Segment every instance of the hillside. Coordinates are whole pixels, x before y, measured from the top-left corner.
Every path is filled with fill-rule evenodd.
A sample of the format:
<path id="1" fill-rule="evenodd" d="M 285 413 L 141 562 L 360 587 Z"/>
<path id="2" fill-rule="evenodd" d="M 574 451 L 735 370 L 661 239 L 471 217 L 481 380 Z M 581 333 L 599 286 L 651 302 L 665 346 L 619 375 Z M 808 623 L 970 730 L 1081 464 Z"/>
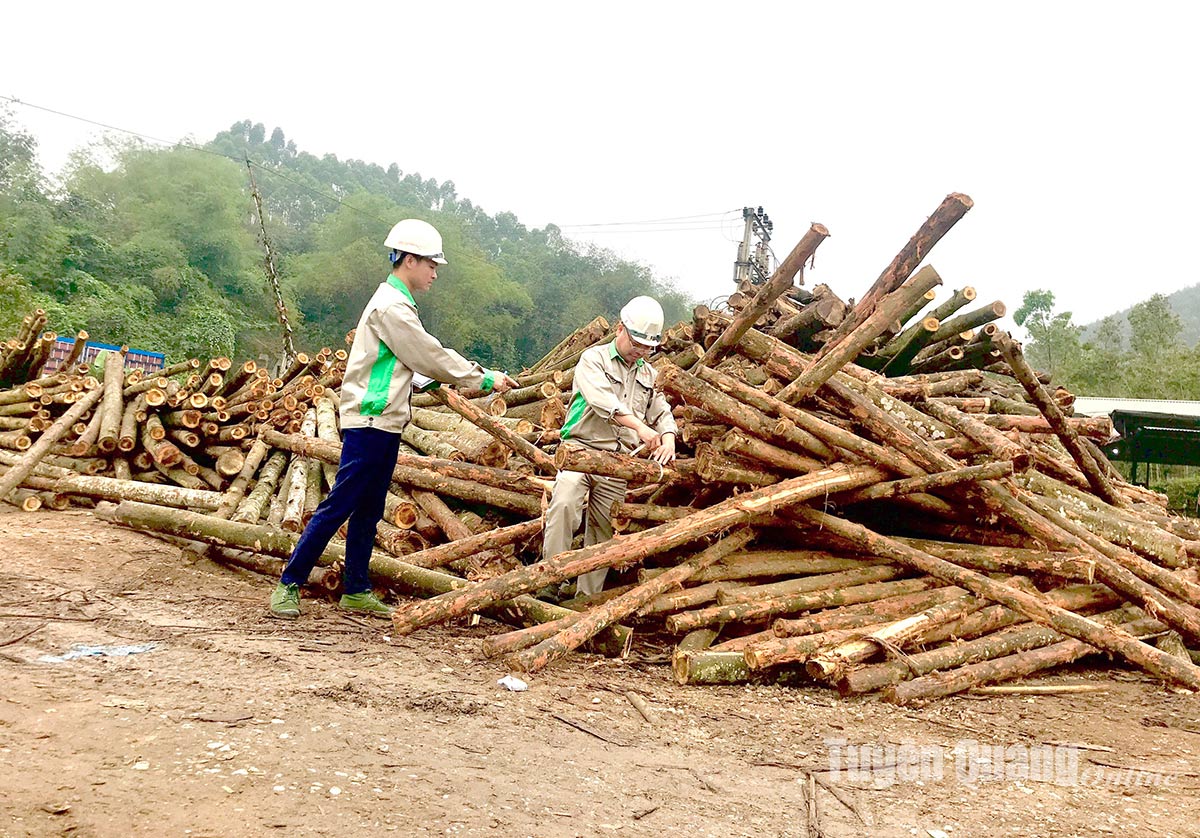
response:
<path id="1" fill-rule="evenodd" d="M 106 146 L 101 160 L 82 150 L 54 180 L 37 168 L 35 140 L 0 109 L 0 331 L 12 328 L 23 313 L 40 306 L 63 334 L 86 329 L 94 340 L 165 352 L 170 360 L 196 356 L 274 357 L 282 347 L 273 298 L 264 270 L 264 250 L 252 195 L 248 159 L 265 205 L 265 221 L 299 349 L 338 346 L 388 269 L 382 242 L 390 226 L 403 217 L 420 217 L 440 228 L 449 260 L 434 290 L 420 300 L 423 321 L 444 343 L 491 367 L 516 369 L 541 356 L 580 324 L 602 314 L 612 322 L 623 302 L 641 293 L 659 297 L 671 322 L 687 316 L 689 299 L 640 265 L 564 238 L 556 227 L 528 228 L 509 211 L 490 214 L 458 194 L 452 181 L 439 181 L 390 165 L 308 154 L 278 128 L 268 136 L 264 125 L 240 121 L 202 147 L 181 144 L 166 149 L 125 141 Z"/>
<path id="2" fill-rule="evenodd" d="M 1180 339 L 1187 347 L 1194 347 L 1200 340 L 1200 282 L 1166 296 L 1171 309 L 1179 316 L 1181 326 Z M 1130 331 L 1128 316 L 1132 310 L 1132 306 L 1108 316 L 1116 319 L 1119 324 L 1121 334 L 1126 346 L 1128 346 Z M 1086 342 L 1093 338 L 1105 318 L 1082 325 L 1081 341 Z"/>

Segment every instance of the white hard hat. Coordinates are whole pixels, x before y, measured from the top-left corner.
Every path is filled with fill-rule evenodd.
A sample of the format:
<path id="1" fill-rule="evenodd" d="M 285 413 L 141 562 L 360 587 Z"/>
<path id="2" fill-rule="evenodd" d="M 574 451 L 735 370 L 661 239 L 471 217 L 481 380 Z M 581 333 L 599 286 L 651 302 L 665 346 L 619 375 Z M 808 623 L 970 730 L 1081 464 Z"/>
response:
<path id="1" fill-rule="evenodd" d="M 394 225 L 384 242 L 385 246 L 392 249 L 394 262 L 398 253 L 406 253 L 430 258 L 439 265 L 448 264 L 444 257 L 441 234 L 430 224 L 420 219 L 405 219 Z"/>
<path id="2" fill-rule="evenodd" d="M 621 310 L 620 319 L 631 339 L 644 346 L 655 347 L 661 342 L 664 323 L 664 312 L 659 302 L 648 296 L 639 296 L 630 300 Z"/>

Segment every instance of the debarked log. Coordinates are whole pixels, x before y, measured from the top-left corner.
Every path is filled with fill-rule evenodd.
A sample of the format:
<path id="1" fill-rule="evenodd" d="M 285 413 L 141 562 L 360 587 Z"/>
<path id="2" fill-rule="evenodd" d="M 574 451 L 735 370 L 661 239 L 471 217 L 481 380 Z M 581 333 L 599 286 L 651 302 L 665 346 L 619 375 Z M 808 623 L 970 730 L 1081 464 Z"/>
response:
<path id="1" fill-rule="evenodd" d="M 777 417 L 789 421 L 792 426 L 769 426 L 772 431 L 793 438 L 796 445 L 824 462 L 839 459 L 834 448 L 805 426 L 811 416 L 805 412 L 779 401 L 761 389 L 723 372 L 705 367 L 696 369 L 694 373 L 701 381 L 734 400 L 755 409 L 767 417 Z M 741 425 L 752 438 L 761 439 L 753 427 L 748 427 Z M 703 389 L 695 388 L 697 398 L 702 399 L 705 395 Z M 759 420 L 752 414 L 744 414 L 757 425 Z"/>
<path id="2" fill-rule="evenodd" d="M 834 629 L 809 635 L 781 637 L 772 636 L 747 644 L 741 651 L 750 670 L 761 670 L 788 663 L 802 664 L 811 661 L 816 656 L 848 642 L 858 640 L 873 629 L 883 624 L 876 623 L 861 627 Z M 806 667 L 806 671 L 811 677 L 814 673 Z"/>
<path id="3" fill-rule="evenodd" d="M 748 583 L 735 581 L 721 581 L 704 583 L 661 595 L 648 603 L 640 609 L 639 616 L 647 616 L 678 611 L 699 606 L 714 601 L 721 591 L 749 586 Z"/>
<path id="4" fill-rule="evenodd" d="M 805 474 L 822 468 L 825 464 L 819 460 L 799 454 L 758 439 L 736 428 L 721 433 L 716 445 L 717 449 L 726 454 L 753 459 L 777 470 L 795 474 Z M 695 442 L 686 439 L 688 434 L 685 429 L 685 439 L 695 446 Z"/>
<path id="5" fill-rule="evenodd" d="M 878 388 L 888 395 L 898 399 L 919 399 L 952 396 L 961 393 L 982 383 L 983 375 L 979 370 L 965 370 L 952 372 L 911 375 L 893 378 L 878 383 Z"/>
<path id="6" fill-rule="evenodd" d="M 569 335 L 531 367 L 529 373 L 535 373 L 550 369 L 561 359 L 570 357 L 601 340 L 609 333 L 609 323 L 604 317 L 597 317 L 588 324 L 576 330 Z"/>
<path id="7" fill-rule="evenodd" d="M 881 299 L 905 282 L 920 262 L 926 258 L 933 247 L 973 205 L 972 199 L 965 194 L 951 193 L 945 197 L 938 207 L 925 221 L 888 265 L 836 331 L 831 341 L 826 344 L 830 348 L 873 312 Z"/>
<path id="8" fill-rule="evenodd" d="M 703 482 L 709 484 L 733 484 L 753 486 L 768 486 L 780 482 L 781 476 L 776 473 L 754 468 L 749 465 L 721 454 L 711 444 L 699 442 L 696 446 L 696 464 L 695 475 Z M 806 473 L 813 471 L 807 468 Z"/>
<path id="9" fill-rule="evenodd" d="M 962 566 L 981 571 L 1035 574 L 1045 574 L 1061 578 L 1091 582 L 1095 574 L 1096 561 L 1083 552 L 1059 552 L 1026 548 L 1004 547 L 949 542 L 897 536 L 891 536 L 898 542 Z"/>
<path id="10" fill-rule="evenodd" d="M 661 523 L 679 519 L 693 513 L 696 508 L 667 506 L 651 503 L 633 503 L 617 501 L 612 504 L 610 515 L 616 530 L 621 531 L 627 528 L 630 521 Z"/>
<path id="11" fill-rule="evenodd" d="M 101 452 L 110 453 L 117 448 L 124 405 L 122 396 L 125 355 L 124 351 L 108 352 L 105 360 L 104 375 L 106 383 L 101 403 L 98 411 L 102 416 L 97 444 Z"/>
<path id="12" fill-rule="evenodd" d="M 437 568 L 472 556 L 488 547 L 502 547 L 528 538 L 532 538 L 541 531 L 542 520 L 538 518 L 533 520 L 476 534 L 417 552 L 411 553 L 405 558 L 407 562 L 423 568 Z"/>

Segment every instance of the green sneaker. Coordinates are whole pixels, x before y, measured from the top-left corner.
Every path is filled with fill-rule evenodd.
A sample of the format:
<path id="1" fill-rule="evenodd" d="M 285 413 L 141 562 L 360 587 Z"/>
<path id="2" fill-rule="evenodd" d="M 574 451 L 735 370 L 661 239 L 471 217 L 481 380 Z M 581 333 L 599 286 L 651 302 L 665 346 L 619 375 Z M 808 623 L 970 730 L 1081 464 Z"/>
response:
<path id="1" fill-rule="evenodd" d="M 388 619 L 393 615 L 393 609 L 379 600 L 372 590 L 360 593 L 354 594 L 345 594 L 340 598 L 339 607 L 343 610 L 363 615 Z"/>
<path id="2" fill-rule="evenodd" d="M 299 586 L 295 584 L 285 584 L 280 582 L 272 592 L 270 600 L 270 616 L 282 619 L 297 619 L 300 614 L 299 604 L 300 598 Z"/>

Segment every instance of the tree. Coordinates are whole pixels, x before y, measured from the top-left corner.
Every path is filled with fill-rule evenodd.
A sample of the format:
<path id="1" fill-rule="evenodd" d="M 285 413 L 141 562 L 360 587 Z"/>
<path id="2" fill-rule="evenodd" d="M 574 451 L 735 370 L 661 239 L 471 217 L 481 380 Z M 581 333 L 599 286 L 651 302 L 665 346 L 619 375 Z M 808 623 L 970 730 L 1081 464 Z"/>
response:
<path id="1" fill-rule="evenodd" d="M 1022 305 L 1014 314 L 1014 322 L 1025 327 L 1034 343 L 1026 350 L 1032 363 L 1053 375 L 1058 374 L 1060 378 L 1078 361 L 1080 352 L 1079 337 L 1081 329 L 1073 324 L 1071 312 L 1054 313 L 1054 294 L 1046 290 L 1030 290 L 1024 296 Z"/>
<path id="2" fill-rule="evenodd" d="M 1190 382 L 1191 356 L 1179 339 L 1182 329 L 1180 319 L 1171 309 L 1166 297 L 1160 294 L 1156 294 L 1147 300 L 1134 306 L 1127 316 L 1130 327 L 1130 354 L 1127 358 L 1128 380 L 1131 396 L 1147 398 L 1191 398 L 1196 395 Z"/>
<path id="3" fill-rule="evenodd" d="M 1149 360 L 1174 352 L 1180 347 L 1179 339 L 1182 329 L 1182 324 L 1178 315 L 1172 310 L 1166 297 L 1161 294 L 1155 294 L 1147 300 L 1134 306 L 1127 316 L 1130 327 L 1130 346 L 1133 352 Z"/>
<path id="4" fill-rule="evenodd" d="M 268 134 L 264 124 L 244 119 L 216 136 L 202 154 L 187 146 L 163 149 L 122 140 L 76 152 L 53 188 L 37 167 L 34 139 L 0 112 L 0 323 L 15 323 L 32 307 L 46 308 L 57 331 L 85 328 L 100 340 L 167 352 L 169 356 L 274 353 L 278 326 L 265 278 L 244 165 L 250 158 L 263 196 L 265 223 L 274 245 L 285 294 L 301 346 L 339 345 L 388 269 L 382 242 L 390 226 L 403 217 L 426 218 L 441 230 L 449 260 L 433 292 L 420 301 L 422 318 L 449 345 L 494 367 L 518 368 L 538 358 L 571 331 L 599 314 L 613 320 L 628 297 L 649 293 L 662 301 L 670 322 L 687 317 L 687 299 L 642 266 L 563 238 L 558 228 L 529 229 L 512 212 L 490 214 L 458 194 L 454 182 L 363 161 L 302 153 L 278 126 Z"/>
<path id="5" fill-rule="evenodd" d="M 19 275 L 38 287 L 45 287 L 45 278 L 54 273 L 58 257 L 64 250 L 66 237 L 55 216 L 54 204 L 47 194 L 46 180 L 36 160 L 36 142 L 32 136 L 14 123 L 9 110 L 0 110 L 0 268 Z"/>
<path id="6" fill-rule="evenodd" d="M 1101 322 L 1092 340 L 1082 345 L 1080 358 L 1067 385 L 1073 391 L 1083 395 L 1116 397 L 1126 393 L 1125 377 L 1126 371 L 1124 343 L 1120 323 L 1115 316 L 1109 316 Z"/>
<path id="7" fill-rule="evenodd" d="M 36 162 L 36 139 L 13 123 L 10 109 L 6 107 L 0 110 L 0 194 L 11 195 L 31 189 L 40 191 L 42 180 L 42 174 Z"/>

